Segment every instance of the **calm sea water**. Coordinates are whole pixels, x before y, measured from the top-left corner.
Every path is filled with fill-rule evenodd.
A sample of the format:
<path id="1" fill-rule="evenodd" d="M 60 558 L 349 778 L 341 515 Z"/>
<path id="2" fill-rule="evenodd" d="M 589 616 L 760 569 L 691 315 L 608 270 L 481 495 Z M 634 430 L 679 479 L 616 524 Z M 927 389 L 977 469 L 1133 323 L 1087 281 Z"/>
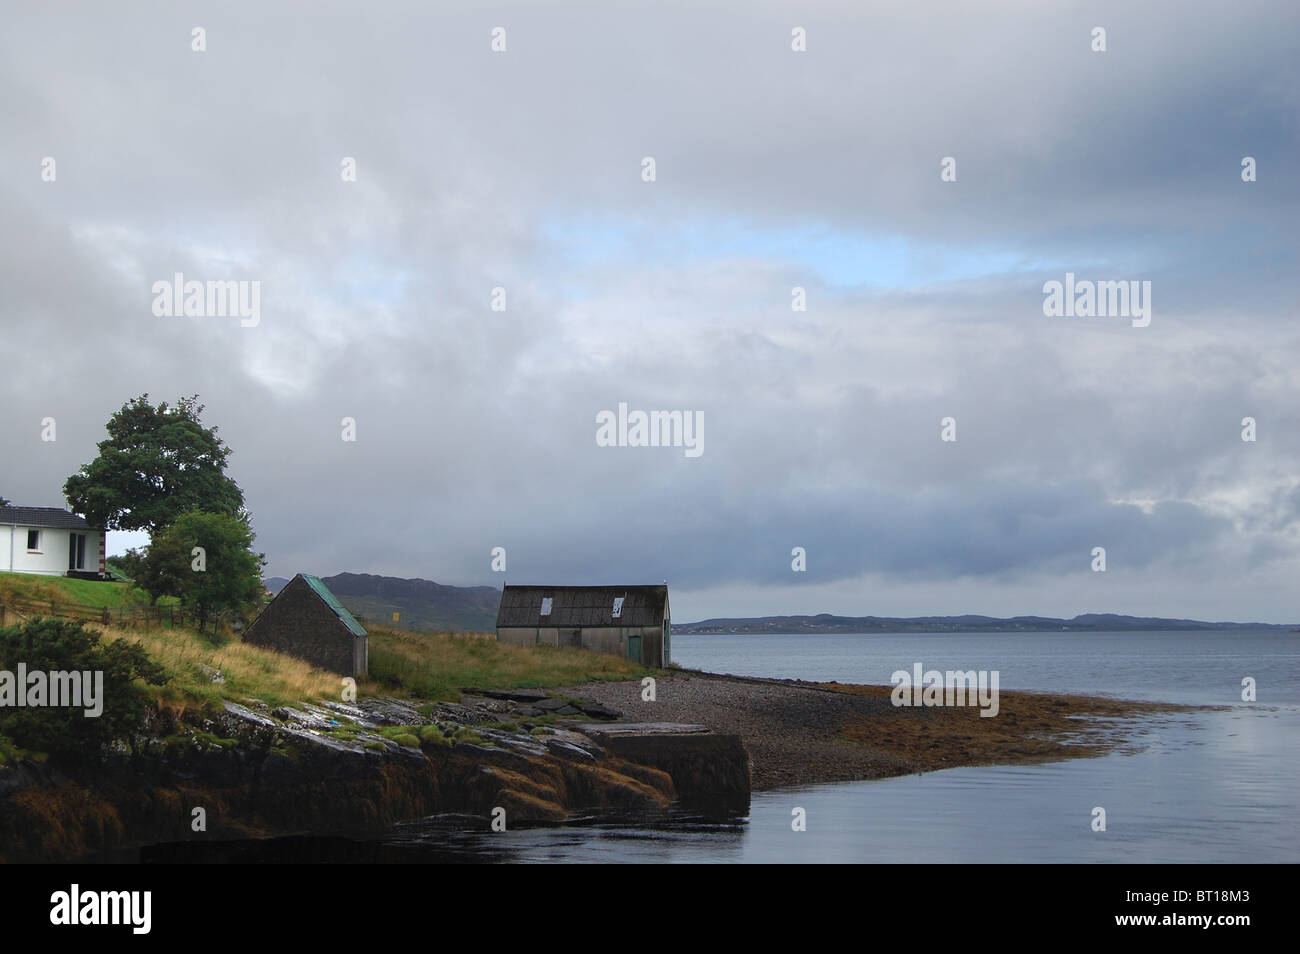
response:
<path id="1" fill-rule="evenodd" d="M 734 825 L 648 829 L 611 825 L 513 831 L 499 834 L 457 833 L 411 826 L 396 834 L 395 843 L 426 845 L 463 860 L 699 862 L 1296 862 L 1300 854 L 1300 634 L 1242 633 L 937 634 L 673 636 L 674 660 L 686 667 L 737 674 L 887 684 L 892 672 L 920 662 L 927 669 L 998 669 L 1001 688 L 1067 691 L 1228 707 L 1160 721 L 1142 730 L 1138 752 L 1035 766 L 960 768 L 908 777 L 756 793 L 748 820 Z M 1258 702 L 1242 703 L 1242 678 L 1255 678 Z M 1106 809 L 1107 831 L 1092 831 L 1093 808 Z M 807 831 L 790 828 L 795 807 L 806 811 Z"/>

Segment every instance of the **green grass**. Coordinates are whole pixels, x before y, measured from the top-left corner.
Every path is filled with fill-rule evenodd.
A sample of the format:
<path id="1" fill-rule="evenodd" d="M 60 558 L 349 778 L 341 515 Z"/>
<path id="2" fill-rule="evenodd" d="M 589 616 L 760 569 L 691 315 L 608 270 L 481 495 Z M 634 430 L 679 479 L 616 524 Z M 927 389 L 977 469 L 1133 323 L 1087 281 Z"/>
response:
<path id="1" fill-rule="evenodd" d="M 431 724 L 420 727 L 419 734 L 421 741 L 446 746 L 450 744 L 439 727 Z"/>
<path id="2" fill-rule="evenodd" d="M 654 671 L 623 658 L 570 647 L 523 647 L 497 643 L 493 634 L 464 634 L 413 632 L 370 624 L 369 659 L 370 679 L 378 685 L 369 688 L 374 692 L 430 700 L 457 700 L 462 688 L 531 688 L 601 681 L 637 679 Z"/>
<path id="3" fill-rule="evenodd" d="M 0 597 L 10 594 L 31 599 L 44 600 L 52 599 L 78 603 L 99 608 L 115 609 L 149 604 L 148 596 L 143 590 L 126 583 L 76 579 L 66 577 L 16 573 L 0 572 Z M 161 606 L 176 602 L 174 598 L 166 597 L 159 601 Z"/>

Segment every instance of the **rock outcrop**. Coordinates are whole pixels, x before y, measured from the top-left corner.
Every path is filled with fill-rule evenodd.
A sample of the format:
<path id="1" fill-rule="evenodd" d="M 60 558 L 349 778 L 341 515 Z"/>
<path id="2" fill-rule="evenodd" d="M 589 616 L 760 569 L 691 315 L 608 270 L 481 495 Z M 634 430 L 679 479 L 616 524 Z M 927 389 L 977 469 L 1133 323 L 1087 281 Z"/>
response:
<path id="1" fill-rule="evenodd" d="M 574 816 L 609 813 L 653 819 L 716 784 L 720 762 L 748 761 L 735 737 L 687 736 L 689 750 L 672 755 L 673 742 L 633 742 L 633 736 L 593 735 L 593 726 L 552 720 L 550 724 L 506 723 L 480 699 L 469 698 L 418 708 L 402 700 L 376 699 L 354 706 L 335 704 L 269 709 L 265 704 L 227 704 L 220 717 L 197 726 L 155 726 L 151 736 L 137 740 L 136 753 L 118 752 L 91 766 L 24 762 L 0 767 L 0 861 L 61 861 L 99 856 L 129 860 L 141 846 L 159 842 L 182 843 L 304 834 L 361 837 L 385 831 L 398 822 L 455 813 L 486 821 L 500 808 L 511 826 L 561 823 Z M 516 716 L 549 699 L 530 695 L 507 701 Z M 748 809 L 748 771 L 743 778 L 743 811 Z M 741 784 L 733 771 L 725 784 Z"/>

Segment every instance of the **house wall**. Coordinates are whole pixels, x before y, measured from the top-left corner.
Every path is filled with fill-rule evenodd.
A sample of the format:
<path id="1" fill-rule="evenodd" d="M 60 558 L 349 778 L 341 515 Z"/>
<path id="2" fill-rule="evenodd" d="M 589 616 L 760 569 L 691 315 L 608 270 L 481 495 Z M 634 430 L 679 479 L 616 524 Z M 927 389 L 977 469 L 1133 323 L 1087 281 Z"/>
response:
<path id="1" fill-rule="evenodd" d="M 6 525 L 0 539 L 3 549 L 3 568 L 15 572 L 62 576 L 67 572 L 69 553 L 69 530 L 44 527 L 34 527 Z M 27 549 L 27 536 L 30 529 L 38 530 L 41 535 L 38 552 L 30 553 Z M 87 565 L 93 567 L 96 556 L 96 534 L 88 534 L 87 545 Z"/>
<path id="2" fill-rule="evenodd" d="M 242 640 L 300 658 L 329 671 L 351 676 L 362 676 L 366 670 L 362 666 L 368 655 L 368 646 L 357 647 L 355 643 L 367 643 L 367 638 L 354 636 L 331 609 L 320 599 L 305 581 L 295 577 L 244 632 Z"/>

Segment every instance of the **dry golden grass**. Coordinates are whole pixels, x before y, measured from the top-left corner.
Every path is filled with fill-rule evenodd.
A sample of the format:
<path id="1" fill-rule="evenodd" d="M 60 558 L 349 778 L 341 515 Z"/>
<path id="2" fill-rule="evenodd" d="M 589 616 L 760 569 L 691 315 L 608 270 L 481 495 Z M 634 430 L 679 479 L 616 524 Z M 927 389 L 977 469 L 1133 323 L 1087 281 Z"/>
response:
<path id="1" fill-rule="evenodd" d="M 620 657 L 568 648 L 499 645 L 492 633 L 424 633 L 371 625 L 369 629 L 370 677 L 358 684 L 360 694 L 403 696 L 424 700 L 457 699 L 463 687 L 504 688 L 568 685 L 597 680 L 635 679 L 651 671 Z M 219 642 L 188 630 L 88 626 L 102 631 L 107 640 L 126 639 L 141 645 L 151 658 L 166 668 L 172 678 L 168 684 L 156 690 L 159 707 L 179 712 L 198 707 L 214 710 L 225 700 L 259 699 L 275 705 L 328 700 L 341 701 L 342 677 L 290 656 L 246 643 L 229 634 Z M 224 683 L 212 683 L 212 670 L 224 675 Z"/>
<path id="2" fill-rule="evenodd" d="M 141 645 L 149 656 L 168 670 L 173 680 L 159 690 L 159 705 L 171 709 L 186 709 L 193 705 L 217 706 L 223 698 L 236 701 L 252 697 L 274 704 L 339 699 L 342 686 L 340 676 L 317 668 L 302 660 L 233 639 L 218 643 L 185 629 L 127 629 L 98 627 L 107 640 L 125 639 Z M 213 683 L 204 667 L 220 672 L 225 678 L 224 683 Z"/>
<path id="3" fill-rule="evenodd" d="M 371 624 L 369 647 L 370 675 L 357 686 L 362 695 L 387 695 L 425 700 L 458 699 L 463 687 L 506 688 L 569 685 L 598 680 L 635 679 L 651 671 L 626 659 L 577 649 L 550 647 L 521 647 L 498 644 L 493 633 L 427 633 Z M 150 657 L 166 669 L 171 680 L 163 687 L 150 687 L 160 708 L 178 714 L 197 709 L 211 713 L 219 709 L 223 700 L 240 701 L 255 698 L 277 706 L 342 699 L 343 678 L 297 658 L 245 643 L 228 631 L 220 640 L 185 629 L 86 624 L 110 641 L 124 639 L 140 645 Z M 224 682 L 213 683 L 213 672 L 221 672 Z"/>

